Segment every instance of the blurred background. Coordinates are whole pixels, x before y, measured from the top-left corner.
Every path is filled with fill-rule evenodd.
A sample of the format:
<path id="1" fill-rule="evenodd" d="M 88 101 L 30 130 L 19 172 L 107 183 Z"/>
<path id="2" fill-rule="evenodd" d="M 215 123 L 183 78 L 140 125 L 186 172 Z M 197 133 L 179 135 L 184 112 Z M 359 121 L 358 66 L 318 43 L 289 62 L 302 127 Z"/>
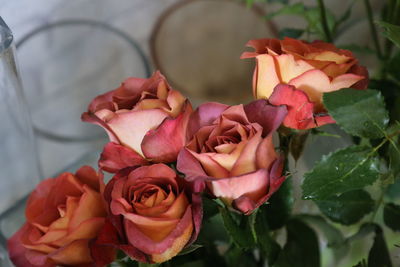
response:
<path id="1" fill-rule="evenodd" d="M 288 15 L 277 16 L 269 22 L 264 17 L 282 7 L 277 3 L 256 3 L 252 7 L 246 6 L 245 1 L 233 0 L 118 0 L 114 1 L 104 0 L 0 0 L 0 15 L 13 33 L 17 59 L 27 108 L 21 111 L 31 119 L 34 131 L 31 152 L 18 148 L 24 154 L 36 155 L 34 165 L 27 168 L 21 179 L 12 178 L 15 169 L 24 168 L 24 162 L 2 160 L 3 166 L 11 171 L 0 174 L 0 221 L 0 231 L 6 239 L 16 230 L 23 219 L 23 212 L 15 212 L 14 205 L 30 191 L 41 178 L 52 177 L 65 170 L 74 171 L 79 165 L 88 164 L 95 166 L 100 151 L 107 138 L 100 128 L 80 122 L 80 114 L 85 111 L 91 99 L 100 94 L 118 87 L 123 80 L 129 76 L 146 77 L 159 68 L 174 87 L 189 97 L 195 105 L 205 101 L 218 101 L 229 104 L 244 103 L 251 100 L 251 81 L 254 64 L 253 60 L 239 60 L 241 53 L 246 50 L 245 45 L 249 39 L 281 36 L 284 28 L 302 28 L 307 24 L 304 20 Z M 361 48 L 372 43 L 362 1 L 354 1 L 350 16 L 336 39 L 336 45 L 348 46 L 357 43 Z M 328 144 L 313 140 L 321 151 L 308 151 L 303 163 L 298 163 L 300 176 L 304 170 L 324 153 L 335 147 L 346 146 L 348 139 L 334 140 Z M 345 13 L 351 1 L 325 0 L 326 5 L 338 18 Z M 364 51 L 355 51 L 361 63 L 374 72 L 374 58 Z M 379 10 L 383 1 L 373 0 L 373 10 Z M 0 143 L 0 150 L 11 156 L 11 149 Z M 294 1 L 316 6 L 316 1 L 308 0 Z M 9 106 L 5 112 L 13 113 Z"/>

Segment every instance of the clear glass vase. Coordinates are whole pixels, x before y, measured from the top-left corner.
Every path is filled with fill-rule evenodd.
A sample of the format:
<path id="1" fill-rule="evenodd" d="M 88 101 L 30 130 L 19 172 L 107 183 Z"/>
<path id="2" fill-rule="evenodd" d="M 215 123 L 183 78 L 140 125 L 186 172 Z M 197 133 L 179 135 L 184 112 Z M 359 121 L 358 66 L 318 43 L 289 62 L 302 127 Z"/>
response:
<path id="1" fill-rule="evenodd" d="M 0 202 L 0 266 L 10 266 L 7 260 L 6 250 L 5 246 L 6 240 L 12 232 L 18 229 L 23 221 L 23 214 L 20 219 L 10 216 L 18 206 L 23 206 L 24 199 L 39 181 L 40 177 L 40 173 L 32 126 L 23 92 L 22 91 L 18 68 L 15 57 L 15 48 L 11 31 L 0 16 L 0 112 L 1 116 L 0 123 Z"/>

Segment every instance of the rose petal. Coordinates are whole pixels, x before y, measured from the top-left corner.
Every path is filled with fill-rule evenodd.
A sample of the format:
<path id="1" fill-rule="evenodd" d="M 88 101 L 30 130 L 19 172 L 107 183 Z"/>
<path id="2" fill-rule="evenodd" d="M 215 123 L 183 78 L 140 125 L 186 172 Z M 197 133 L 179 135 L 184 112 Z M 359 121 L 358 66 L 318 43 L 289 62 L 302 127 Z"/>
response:
<path id="1" fill-rule="evenodd" d="M 261 136 L 262 132 L 260 131 L 259 131 L 249 140 L 246 142 L 245 146 L 241 152 L 240 155 L 232 168 L 230 174 L 230 176 L 238 176 L 246 173 L 250 173 L 257 170 L 256 153 L 258 147 L 262 141 L 262 137 Z"/>
<path id="2" fill-rule="evenodd" d="M 26 257 L 28 249 L 23 246 L 22 241 L 22 237 L 27 234 L 30 230 L 31 226 L 30 227 L 29 223 L 25 223 L 7 242 L 7 247 L 10 259 L 16 267 L 34 267 L 37 265 L 33 265 Z M 45 262 L 43 266 L 43 267 L 47 267 L 54 266 L 54 264 L 50 264 L 49 262 Z"/>
<path id="3" fill-rule="evenodd" d="M 74 228 L 80 224 L 84 221 L 96 217 L 105 217 L 107 214 L 104 205 L 102 197 L 99 193 L 95 191 L 86 185 L 84 185 L 84 192 L 80 199 L 79 204 L 73 215 L 69 224 L 69 228 Z"/>
<path id="4" fill-rule="evenodd" d="M 176 118 L 175 119 L 167 118 L 161 123 L 159 127 L 155 129 L 150 131 L 144 136 L 141 148 L 145 157 L 150 159 L 156 162 L 162 162 L 167 163 L 176 161 L 179 152 L 181 148 L 185 145 L 186 141 L 186 131 L 189 118 L 192 111 L 191 105 L 188 101 L 186 104 L 185 111 Z"/>
<path id="5" fill-rule="evenodd" d="M 104 186 L 103 175 L 99 173 L 91 167 L 89 166 L 83 166 L 75 173 L 75 177 L 84 184 L 88 185 L 89 186 L 94 190 L 100 192 L 101 189 L 104 189 L 105 184 Z"/>
<path id="6" fill-rule="evenodd" d="M 208 177 L 201 165 L 191 153 L 184 147 L 180 152 L 178 156 L 177 163 L 177 170 L 185 174 L 185 180 L 192 182 L 194 192 L 201 192 L 205 189 L 205 185 L 203 179 Z"/>
<path id="7" fill-rule="evenodd" d="M 208 102 L 210 103 L 205 103 L 199 106 L 191 115 L 189 120 L 187 134 L 188 140 L 192 139 L 193 135 L 201 128 L 206 125 L 210 125 L 220 116 L 222 112 L 228 108 L 228 106 L 223 104 L 212 102 Z"/>
<path id="8" fill-rule="evenodd" d="M 363 77 L 357 75 L 351 74 L 345 74 L 335 77 L 331 82 L 327 75 L 319 70 L 315 69 L 306 72 L 303 74 L 291 80 L 290 80 L 289 84 L 294 86 L 298 89 L 306 92 L 311 101 L 315 103 L 315 110 L 318 112 L 323 109 L 322 96 L 324 92 L 330 92 L 338 90 L 343 88 L 347 88 L 351 86 L 363 78 Z"/>
<path id="9" fill-rule="evenodd" d="M 215 160 L 212 158 L 216 156 L 216 153 L 194 153 L 196 152 L 189 151 L 201 164 L 206 174 L 212 177 L 219 178 L 229 177 L 229 171 L 222 166 Z"/>
<path id="10" fill-rule="evenodd" d="M 160 110 L 156 109 L 157 110 L 130 111 L 125 112 L 116 114 L 117 115 L 106 124 L 112 129 L 112 130 L 118 138 L 122 145 L 124 145 L 132 149 L 139 154 L 143 155 L 141 148 L 141 145 L 143 138 L 149 130 L 156 128 L 168 115 Z"/>
<path id="11" fill-rule="evenodd" d="M 226 178 L 227 179 L 215 179 L 209 182 L 210 191 L 212 192 L 214 196 L 220 198 L 224 201 L 230 205 L 234 199 L 236 199 L 244 195 L 250 197 L 253 201 L 257 202 L 259 198 L 268 193 L 269 175 L 267 169 L 259 169 L 257 171 L 239 176 Z"/>
<path id="12" fill-rule="evenodd" d="M 180 240 L 179 245 L 180 246 L 184 247 L 191 236 L 192 231 L 187 231 L 188 227 L 193 227 L 192 219 L 192 215 L 191 206 L 188 207 L 184 215 L 178 222 L 171 232 L 160 242 L 156 242 L 146 235 L 141 232 L 133 223 L 129 222 L 125 224 L 126 228 L 126 234 L 130 244 L 147 254 L 151 255 L 154 254 L 161 254 L 172 247 L 177 239 Z M 178 239 L 183 236 L 182 240 Z"/>
<path id="13" fill-rule="evenodd" d="M 90 254 L 89 243 L 88 245 L 89 240 L 82 239 L 84 240 L 76 240 L 54 252 L 48 255 L 49 258 L 53 260 L 58 264 L 65 265 L 75 265 L 89 263 L 93 260 L 92 259 Z"/>
<path id="14" fill-rule="evenodd" d="M 108 142 L 104 147 L 99 160 L 99 164 L 100 168 L 106 171 L 111 173 L 115 173 L 124 168 L 136 166 L 147 165 L 149 162 L 133 150 L 113 142 Z"/>
<path id="15" fill-rule="evenodd" d="M 250 103 L 244 106 L 245 113 L 250 122 L 255 122 L 259 124 L 263 127 L 263 136 L 267 136 L 268 134 L 277 130 L 282 123 L 287 114 L 287 108 L 284 106 L 273 106 L 269 104 L 266 100 L 260 99 L 262 100 L 257 100 Z"/>
<path id="16" fill-rule="evenodd" d="M 313 128 L 317 126 L 314 121 L 313 108 L 314 110 L 314 104 L 310 102 L 307 95 L 303 91 L 295 89 L 295 87 L 289 85 L 281 84 L 274 89 L 274 92 L 269 99 L 269 102 L 274 105 L 286 105 L 287 107 L 288 113 L 283 123 L 287 127 L 295 129 L 306 129 Z"/>
<path id="17" fill-rule="evenodd" d="M 255 99 L 267 98 L 271 95 L 275 86 L 281 82 L 277 72 L 278 70 L 278 66 L 276 66 L 273 56 L 265 54 L 256 57 L 256 66 L 253 81 L 255 81 L 253 92 Z"/>

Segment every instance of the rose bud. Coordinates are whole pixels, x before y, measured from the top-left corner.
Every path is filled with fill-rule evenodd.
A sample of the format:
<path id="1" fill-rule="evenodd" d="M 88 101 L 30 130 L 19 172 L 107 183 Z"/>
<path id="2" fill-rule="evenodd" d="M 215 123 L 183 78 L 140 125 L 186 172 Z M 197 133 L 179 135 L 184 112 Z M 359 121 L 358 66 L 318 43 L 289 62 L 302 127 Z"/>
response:
<path id="1" fill-rule="evenodd" d="M 177 255 L 183 248 L 187 247 L 196 239 L 199 232 L 202 218 L 201 196 L 192 193 L 185 180 L 179 177 L 175 171 L 166 165 L 161 163 L 134 168 L 127 168 L 117 173 L 107 185 L 105 191 L 105 198 L 109 205 L 111 214 L 106 224 L 96 240 L 96 244 L 112 246 L 122 250 L 133 259 L 141 262 L 154 263 L 160 263 L 168 260 Z M 101 252 L 93 254 L 98 256 L 101 263 Z"/>
<path id="2" fill-rule="evenodd" d="M 75 175 L 70 173 L 63 173 L 56 178 L 50 178 L 41 182 L 31 194 L 27 203 L 25 213 L 27 222 L 8 241 L 8 249 L 11 260 L 18 267 L 28 267 L 39 266 L 43 267 L 68 266 L 94 266 L 89 244 L 98 234 L 105 222 L 106 208 L 102 193 L 104 189 L 103 176 L 87 165 L 79 169 Z M 112 261 L 115 255 L 113 249 L 103 249 L 104 257 Z"/>
<path id="3" fill-rule="evenodd" d="M 366 89 L 368 82 L 368 73 L 366 68 L 359 66 L 357 60 L 350 51 L 336 48 L 333 44 L 317 41 L 310 43 L 290 38 L 286 38 L 282 40 L 270 39 L 251 40 L 247 45 L 254 48 L 256 52 L 246 52 L 242 54 L 242 58 L 256 57 L 256 66 L 253 78 L 253 94 L 256 99 L 268 99 L 272 105 L 286 105 L 288 109 L 288 115 L 283 124 L 287 127 L 297 129 L 308 129 L 335 122 L 327 113 L 323 103 L 323 93 L 331 92 L 346 88 Z M 280 84 L 291 85 L 276 87 Z"/>
<path id="4" fill-rule="evenodd" d="M 178 153 L 185 143 L 185 135 L 188 118 L 192 110 L 190 102 L 177 91 L 171 89 L 163 75 L 157 72 L 150 79 L 129 78 L 123 82 L 119 88 L 99 96 L 94 99 L 89 106 L 88 111 L 82 114 L 82 120 L 88 122 L 102 126 L 107 132 L 111 142 L 106 145 L 99 161 L 99 166 L 109 172 L 115 172 L 126 167 L 148 164 L 148 161 L 169 163 L 176 161 Z"/>
<path id="5" fill-rule="evenodd" d="M 228 106 L 217 103 L 207 103 L 200 106 L 191 116 L 188 128 L 189 142 L 181 151 L 178 157 L 177 169 L 185 175 L 185 179 L 191 182 L 196 192 L 206 190 L 215 197 L 219 198 L 226 204 L 245 214 L 249 214 L 255 209 L 267 201 L 272 194 L 278 189 L 285 179 L 282 175 L 283 165 L 283 157 L 277 154 L 274 148 L 272 136 L 283 120 L 287 112 L 284 106 L 277 107 L 270 105 L 264 100 L 258 100 L 246 105 Z"/>

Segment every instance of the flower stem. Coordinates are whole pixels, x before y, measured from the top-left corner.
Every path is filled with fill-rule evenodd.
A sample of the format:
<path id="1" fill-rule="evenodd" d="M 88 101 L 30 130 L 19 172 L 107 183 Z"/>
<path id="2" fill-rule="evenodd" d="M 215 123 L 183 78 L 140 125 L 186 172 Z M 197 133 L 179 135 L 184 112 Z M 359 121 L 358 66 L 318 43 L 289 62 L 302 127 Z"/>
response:
<path id="1" fill-rule="evenodd" d="M 378 58 L 381 60 L 383 60 L 382 52 L 381 49 L 377 33 L 375 25 L 373 19 L 373 15 L 371 5 L 369 1 L 370 0 L 364 0 L 364 4 L 367 12 L 368 21 L 374 44 L 377 54 Z"/>
<path id="2" fill-rule="evenodd" d="M 320 11 L 321 19 L 326 41 L 332 43 L 330 42 L 334 42 L 333 41 L 330 30 L 328 25 L 326 13 L 325 6 L 323 0 L 318 0 L 318 4 Z"/>

